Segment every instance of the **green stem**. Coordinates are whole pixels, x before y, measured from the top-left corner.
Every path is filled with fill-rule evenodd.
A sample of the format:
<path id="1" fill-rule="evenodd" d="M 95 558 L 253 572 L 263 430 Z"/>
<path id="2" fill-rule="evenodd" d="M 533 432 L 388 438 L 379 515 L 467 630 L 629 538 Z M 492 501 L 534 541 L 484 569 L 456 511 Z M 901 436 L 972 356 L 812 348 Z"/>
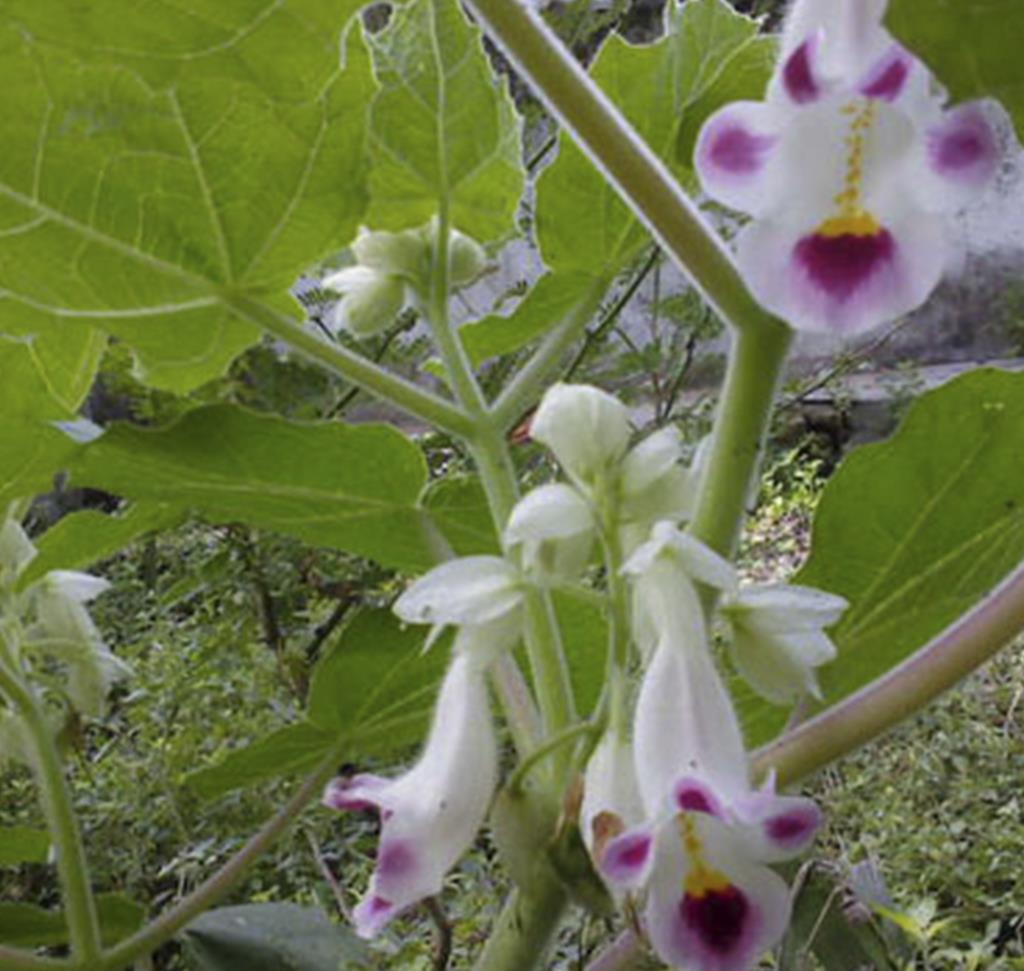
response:
<path id="1" fill-rule="evenodd" d="M 467 438 L 472 432 L 472 423 L 463 411 L 450 402 L 390 373 L 375 363 L 337 344 L 331 343 L 309 331 L 293 319 L 260 301 L 243 295 L 237 295 L 227 301 L 238 314 L 286 343 L 319 365 L 411 415 L 453 435 Z"/>
<path id="2" fill-rule="evenodd" d="M 169 940 L 181 929 L 220 900 L 238 884 L 249 866 L 268 849 L 290 824 L 322 790 L 327 781 L 335 774 L 341 751 L 335 751 L 330 754 L 277 813 L 238 850 L 225 865 L 176 905 L 131 936 L 104 953 L 100 960 L 89 963 L 75 962 L 75 971 L 118 971 L 131 965 L 133 961 L 142 955 L 151 953 Z"/>
<path id="3" fill-rule="evenodd" d="M 783 363 L 791 341 L 791 330 L 776 322 L 767 320 L 763 326 L 736 333 L 714 427 L 711 451 L 703 474 L 695 513 L 690 528 L 693 535 L 727 558 L 733 557 L 744 519 L 751 490 L 757 471 Z"/>
<path id="4" fill-rule="evenodd" d="M 563 359 L 570 348 L 581 335 L 587 324 L 599 307 L 602 299 L 610 284 L 608 279 L 601 277 L 594 280 L 569 313 L 546 337 L 532 356 L 497 398 L 493 406 L 494 419 L 501 429 L 511 429 L 535 403 L 561 368 Z"/>
<path id="5" fill-rule="evenodd" d="M 551 866 L 546 863 L 537 866 L 532 879 L 526 886 L 513 890 L 489 936 L 487 942 L 474 967 L 478 971 L 524 971 L 541 966 L 552 944 L 569 902 L 564 886 Z"/>
<path id="6" fill-rule="evenodd" d="M 595 734 L 599 728 L 588 722 L 583 722 L 571 726 L 555 735 L 550 737 L 520 761 L 508 778 L 505 784 L 508 789 L 513 790 L 521 789 L 526 777 L 533 769 L 537 765 L 558 749 L 582 736 Z"/>
<path id="7" fill-rule="evenodd" d="M 71 964 L 68 960 L 40 957 L 31 952 L 8 947 L 0 946 L 0 971 L 69 971 Z"/>
<path id="8" fill-rule="evenodd" d="M 609 102 L 530 5 L 516 0 L 470 0 L 470 5 L 523 76 L 531 82 L 550 109 L 574 135 L 577 142 L 616 187 L 624 199 L 700 289 L 723 318 L 737 329 L 754 328 L 770 318 L 749 294 L 725 246 L 663 164 L 613 104 Z"/>
<path id="9" fill-rule="evenodd" d="M 911 656 L 864 688 L 790 731 L 755 753 L 754 769 L 760 776 L 775 768 L 781 785 L 794 783 L 884 733 L 919 710 L 984 662 L 1024 630 L 1024 564 L 1020 565 L 993 593 Z"/>
<path id="10" fill-rule="evenodd" d="M 30 761 L 38 785 L 40 797 L 54 844 L 72 955 L 76 962 L 91 967 L 102 951 L 97 909 L 90 884 L 88 866 L 77 819 L 73 811 L 71 795 L 52 729 L 42 704 L 30 687 L 24 684 L 13 668 L 13 658 L 0 658 L 0 689 L 9 699 L 21 716 L 30 744 Z"/>

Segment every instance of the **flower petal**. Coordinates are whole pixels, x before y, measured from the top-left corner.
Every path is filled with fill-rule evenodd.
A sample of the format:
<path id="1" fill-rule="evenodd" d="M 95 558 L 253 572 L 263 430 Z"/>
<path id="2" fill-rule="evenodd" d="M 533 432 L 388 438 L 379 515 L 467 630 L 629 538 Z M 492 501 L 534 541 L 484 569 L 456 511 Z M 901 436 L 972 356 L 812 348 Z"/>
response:
<path id="1" fill-rule="evenodd" d="M 817 589 L 799 585 L 771 584 L 767 585 L 750 585 L 741 587 L 737 595 L 724 605 L 723 610 L 743 615 L 743 622 L 757 627 L 760 632 L 786 633 L 799 629 L 816 629 L 828 627 L 837 622 L 850 603 L 842 597 Z"/>
<path id="2" fill-rule="evenodd" d="M 376 866 L 368 892 L 356 911 L 356 928 L 362 936 L 373 936 L 394 916 L 427 895 L 439 893 L 446 873 L 470 846 L 487 813 L 497 778 L 497 753 L 483 673 L 466 654 L 455 655 L 442 684 L 426 745 L 415 766 L 390 782 L 366 775 L 350 781 L 338 780 L 328 786 L 323 801 L 332 807 L 346 809 L 375 806 L 380 810 L 382 823 Z"/>
<path id="3" fill-rule="evenodd" d="M 655 836 L 650 829 L 640 828 L 625 832 L 609 841 L 599 854 L 597 864 L 600 872 L 614 888 L 625 890 L 638 888 L 646 882 L 654 859 Z"/>
<path id="4" fill-rule="evenodd" d="M 596 865 L 600 868 L 606 846 L 627 828 L 638 825 L 644 814 L 637 786 L 631 744 L 612 729 L 604 733 L 587 764 L 584 779 L 584 793 L 580 811 L 580 827 L 583 840 Z"/>
<path id="5" fill-rule="evenodd" d="M 52 570 L 41 580 L 41 585 L 56 594 L 70 599 L 78 603 L 86 603 L 94 599 L 109 589 L 112 585 L 108 580 L 84 572 L 61 570 Z"/>
<path id="6" fill-rule="evenodd" d="M 733 805 L 742 836 L 751 854 L 761 861 L 767 863 L 781 862 L 799 855 L 810 846 L 823 821 L 821 810 L 811 799 L 797 796 L 780 796 L 769 790 L 762 790 L 751 794 Z"/>
<path id="7" fill-rule="evenodd" d="M 481 624 L 498 618 L 515 608 L 522 599 L 521 582 L 514 567 L 501 557 L 480 555 L 455 559 L 436 567 L 409 586 L 394 604 L 393 611 L 407 623 L 451 624 Z"/>
<path id="8" fill-rule="evenodd" d="M 782 121 L 769 105 L 753 102 L 736 102 L 721 109 L 707 120 L 700 131 L 695 150 L 695 168 L 704 191 L 719 203 L 756 216 L 773 206 L 772 189 L 779 177 L 777 166 L 772 164 Z"/>
<path id="9" fill-rule="evenodd" d="M 577 490 L 564 483 L 555 483 L 541 486 L 530 491 L 514 506 L 505 531 L 506 542 L 512 544 L 528 540 L 561 539 L 593 530 L 594 522 L 590 506 Z"/>
<path id="10" fill-rule="evenodd" d="M 815 102 L 825 95 L 826 86 L 819 69 L 819 53 L 824 37 L 824 31 L 819 29 L 810 33 L 787 55 L 781 60 L 778 75 L 781 89 L 794 104 L 805 105 Z"/>

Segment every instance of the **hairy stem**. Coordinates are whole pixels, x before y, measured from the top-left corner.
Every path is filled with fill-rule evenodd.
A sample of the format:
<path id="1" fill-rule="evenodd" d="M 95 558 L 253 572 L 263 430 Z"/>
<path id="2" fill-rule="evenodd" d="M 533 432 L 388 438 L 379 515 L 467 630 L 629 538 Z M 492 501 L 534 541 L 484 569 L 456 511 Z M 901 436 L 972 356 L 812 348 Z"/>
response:
<path id="1" fill-rule="evenodd" d="M 749 294 L 724 245 L 671 174 L 624 117 L 600 92 L 571 54 L 544 23 L 530 4 L 507 0 L 470 0 L 470 5 L 521 74 L 532 83 L 547 106 L 574 135 L 578 143 L 615 186 L 620 194 L 726 321 L 738 329 L 756 327 L 769 318 Z"/>
<path id="2" fill-rule="evenodd" d="M 776 768 L 781 785 L 798 781 L 884 733 L 925 706 L 980 665 L 1024 630 L 1024 563 L 987 597 L 911 656 L 864 688 L 790 731 L 755 753 L 754 768 L 759 775 Z"/>
<path id="3" fill-rule="evenodd" d="M 356 354 L 340 345 L 329 342 L 306 329 L 297 321 L 260 301 L 246 296 L 234 296 L 228 302 L 241 316 L 286 343 L 312 361 L 414 417 L 456 436 L 465 437 L 471 435 L 472 425 L 466 414 L 454 404 L 388 371 L 371 361 Z"/>
<path id="4" fill-rule="evenodd" d="M 724 556 L 732 558 L 742 528 L 752 484 L 755 480 L 770 419 L 772 405 L 791 338 L 789 329 L 775 321 L 765 321 L 763 326 L 735 333 L 725 381 L 714 424 L 711 450 L 702 477 L 696 510 L 690 528 L 696 537 Z"/>
<path id="5" fill-rule="evenodd" d="M 283 807 L 258 831 L 214 874 L 182 900 L 153 921 L 103 954 L 99 961 L 74 963 L 75 971 L 118 971 L 131 965 L 139 956 L 150 953 L 168 941 L 181 929 L 220 900 L 237 885 L 250 865 L 261 856 L 319 793 L 335 772 L 342 753 L 335 750 L 304 782 Z"/>
<path id="6" fill-rule="evenodd" d="M 13 667 L 13 658 L 0 657 L 0 689 L 18 711 L 27 735 L 30 761 L 56 853 L 56 859 L 73 959 L 87 967 L 100 955 L 101 941 L 97 909 L 90 884 L 88 865 L 77 820 L 72 805 L 71 795 L 54 735 L 42 703 L 30 687 L 23 682 Z"/>

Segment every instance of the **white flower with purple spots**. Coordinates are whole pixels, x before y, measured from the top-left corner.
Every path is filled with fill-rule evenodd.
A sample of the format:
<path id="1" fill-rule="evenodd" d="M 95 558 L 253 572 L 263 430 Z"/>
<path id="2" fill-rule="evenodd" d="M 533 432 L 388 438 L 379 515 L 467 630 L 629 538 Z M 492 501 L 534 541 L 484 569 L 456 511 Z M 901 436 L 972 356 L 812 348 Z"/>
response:
<path id="1" fill-rule="evenodd" d="M 990 181 L 998 166 L 1000 152 L 993 129 L 975 102 L 943 111 L 943 98 L 923 64 L 891 38 L 881 25 L 885 0 L 802 0 L 796 4 L 783 37 L 780 60 L 764 102 L 738 102 L 724 107 L 707 120 L 697 141 L 695 163 L 704 191 L 717 201 L 754 217 L 737 237 L 737 262 L 752 292 L 763 305 L 799 329 L 853 334 L 896 318 L 921 305 L 937 284 L 950 257 L 947 217 L 973 199 Z"/>
<path id="2" fill-rule="evenodd" d="M 353 913 L 357 931 L 361 937 L 374 937 L 391 919 L 420 900 L 440 892 L 445 875 L 471 845 L 486 816 L 497 780 L 497 753 L 482 666 L 468 651 L 460 651 L 454 658 L 442 685 L 428 738 L 418 762 L 404 774 L 392 779 L 366 774 L 334 779 L 325 789 L 323 804 L 336 810 L 378 810 L 382 822 L 375 868 L 368 891 Z"/>
<path id="3" fill-rule="evenodd" d="M 637 700 L 633 733 L 633 764 L 646 823 L 626 830 L 605 843 L 594 861 L 610 886 L 642 895 L 644 923 L 653 948 L 669 965 L 695 971 L 744 971 L 780 940 L 790 917 L 790 896 L 785 882 L 766 865 L 795 856 L 808 846 L 821 822 L 820 812 L 810 799 L 775 795 L 773 783 L 756 792 L 750 788 L 746 754 L 734 709 L 710 655 L 703 612 L 691 579 L 699 573 L 703 581 L 729 586 L 732 571 L 691 539 L 660 523 L 653 538 L 627 562 L 626 571 L 636 585 L 637 636 L 655 641 Z"/>

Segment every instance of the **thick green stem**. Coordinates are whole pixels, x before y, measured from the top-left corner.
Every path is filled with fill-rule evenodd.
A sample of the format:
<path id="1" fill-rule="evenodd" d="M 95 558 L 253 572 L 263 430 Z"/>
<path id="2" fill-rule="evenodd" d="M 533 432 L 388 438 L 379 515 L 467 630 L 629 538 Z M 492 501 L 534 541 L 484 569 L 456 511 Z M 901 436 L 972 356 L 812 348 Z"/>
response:
<path id="1" fill-rule="evenodd" d="M 548 864 L 536 868 L 533 879 L 524 887 L 513 890 L 490 934 L 489 938 L 474 967 L 478 971 L 523 971 L 542 966 L 569 903 L 565 888 L 555 872 Z"/>
<path id="2" fill-rule="evenodd" d="M 181 929 L 220 900 L 238 884 L 248 867 L 271 846 L 290 824 L 323 789 L 325 784 L 335 772 L 342 754 L 340 750 L 331 754 L 273 817 L 236 852 L 226 864 L 185 898 L 153 921 L 103 954 L 99 961 L 74 963 L 75 971 L 118 971 L 129 966 L 139 957 L 152 952 L 168 941 Z"/>
<path id="3" fill-rule="evenodd" d="M 66 960 L 41 957 L 30 952 L 4 946 L 0 946 L 0 971 L 69 971 L 71 964 Z"/>
<path id="4" fill-rule="evenodd" d="M 322 367 L 413 416 L 453 435 L 467 437 L 472 433 L 472 423 L 462 410 L 450 402 L 390 373 L 373 362 L 337 344 L 333 344 L 309 331 L 293 319 L 260 301 L 246 296 L 234 296 L 227 301 L 238 314 L 283 341 Z"/>
<path id="5" fill-rule="evenodd" d="M 755 754 L 754 771 L 763 775 L 770 769 L 776 768 L 781 785 L 798 781 L 880 735 L 919 710 L 979 666 L 1024 630 L 1024 563 L 988 597 L 910 657 L 866 687 L 775 740 Z"/>
<path id="6" fill-rule="evenodd" d="M 20 715 L 28 738 L 30 759 L 56 854 L 56 860 L 73 959 L 84 966 L 92 966 L 100 954 L 101 942 L 97 909 L 90 885 L 88 865 L 77 820 L 72 807 L 71 795 L 52 728 L 42 704 L 30 687 L 24 684 L 12 666 L 13 658 L 2 658 L 0 662 L 0 691 L 7 696 Z"/>
<path id="7" fill-rule="evenodd" d="M 763 326 L 735 333 L 726 377 L 714 425 L 711 451 L 702 477 L 696 510 L 690 528 L 696 537 L 724 556 L 733 557 L 742 527 L 770 419 L 772 405 L 791 338 L 789 329 L 775 321 L 765 321 Z"/>
<path id="8" fill-rule="evenodd" d="M 663 164 L 612 103 L 607 100 L 530 4 L 515 0 L 470 0 L 470 4 L 520 73 L 530 81 L 549 108 L 575 136 L 577 142 L 622 194 L 627 202 L 725 320 L 738 329 L 757 326 L 769 318 L 749 294 L 725 246 Z"/>

